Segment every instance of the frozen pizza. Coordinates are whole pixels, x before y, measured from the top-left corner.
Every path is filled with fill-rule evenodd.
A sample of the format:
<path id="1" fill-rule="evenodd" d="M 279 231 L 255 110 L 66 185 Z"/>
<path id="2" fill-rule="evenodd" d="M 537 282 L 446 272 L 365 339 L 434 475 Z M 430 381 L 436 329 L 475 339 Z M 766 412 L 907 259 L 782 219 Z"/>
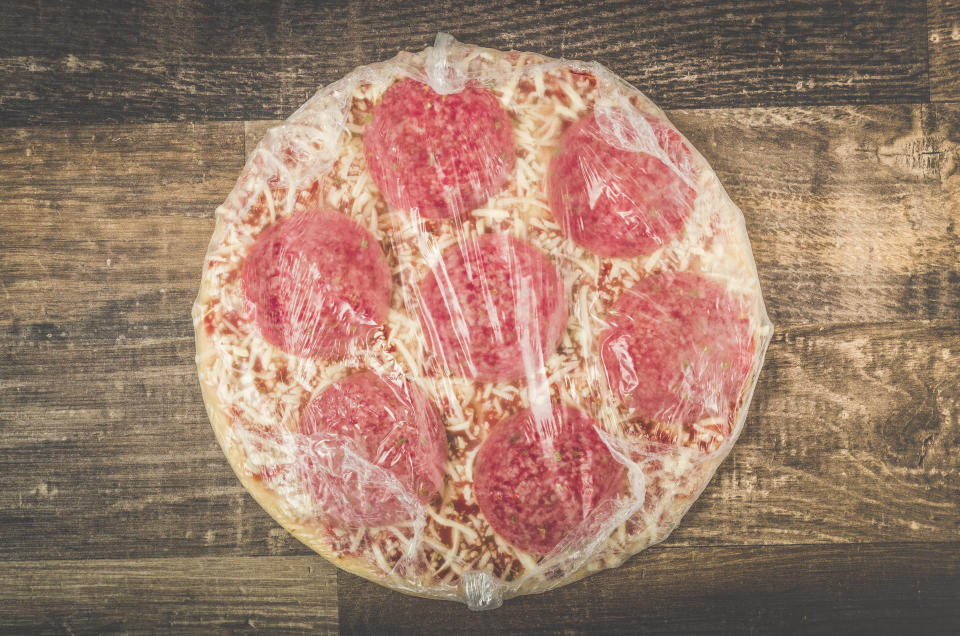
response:
<path id="1" fill-rule="evenodd" d="M 608 567 L 669 536 L 738 437 L 771 332 L 741 214 L 703 158 L 652 102 L 599 65 L 466 46 L 441 35 L 434 47 L 359 69 L 319 92 L 258 144 L 217 216 L 194 311 L 200 383 L 216 436 L 242 484 L 277 521 L 307 545 L 346 570 L 407 593 L 463 601 L 474 609 L 496 607 L 507 597 L 544 591 Z"/>

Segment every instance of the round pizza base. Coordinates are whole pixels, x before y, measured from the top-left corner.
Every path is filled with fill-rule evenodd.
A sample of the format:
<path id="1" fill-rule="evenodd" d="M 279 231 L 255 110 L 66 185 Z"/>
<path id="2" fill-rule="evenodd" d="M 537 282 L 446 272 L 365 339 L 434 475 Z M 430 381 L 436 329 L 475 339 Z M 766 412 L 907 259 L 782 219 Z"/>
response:
<path id="1" fill-rule="evenodd" d="M 545 591 L 578 580 L 591 573 L 617 566 L 641 550 L 666 539 L 705 487 L 739 435 L 772 330 L 764 309 L 758 285 L 748 293 L 755 327 L 753 365 L 737 407 L 734 427 L 720 448 L 702 457 L 684 473 L 694 487 L 671 497 L 666 507 L 658 509 L 660 523 L 632 536 L 622 532 L 615 550 L 605 550 L 581 561 L 576 568 L 562 571 L 560 576 L 547 572 L 519 577 L 512 581 L 501 581 L 489 575 L 474 583 L 460 580 L 457 585 L 443 584 L 430 580 L 400 576 L 373 567 L 370 559 L 333 550 L 326 528 L 291 513 L 283 497 L 256 478 L 247 467 L 248 457 L 235 438 L 229 404 L 222 403 L 216 387 L 204 378 L 204 364 L 217 354 L 216 346 L 201 324 L 211 301 L 209 277 L 205 268 L 201 290 L 194 307 L 198 367 L 201 374 L 201 387 L 208 415 L 218 440 L 231 466 L 243 485 L 269 514 L 300 541 L 339 567 L 379 584 L 411 595 L 464 601 L 474 609 L 497 607 L 504 598 Z M 453 46 L 460 53 L 473 50 L 490 61 L 522 59 L 527 65 L 550 64 L 569 65 L 595 75 L 630 97 L 643 97 L 634 89 L 620 85 L 620 80 L 598 65 L 558 62 L 534 55 L 466 47 L 445 39 L 438 39 L 438 46 L 418 54 L 401 54 L 393 60 L 354 71 L 365 81 L 379 81 L 386 75 L 395 77 L 419 65 L 442 69 Z M 737 249 L 738 266 L 756 281 L 756 274 L 740 211 L 728 198 L 705 160 L 691 147 L 697 167 L 708 177 L 709 187 L 715 190 L 713 205 L 721 209 L 732 225 L 732 235 L 727 237 Z M 226 210 L 241 215 L 245 204 L 236 202 L 251 194 L 253 182 L 261 177 L 256 170 L 245 170 L 231 197 L 235 210 Z M 217 228 L 211 241 L 211 251 L 224 240 L 229 224 L 218 214 Z M 336 84 L 320 92 L 341 101 L 351 96 L 337 95 Z M 665 120 L 661 111 L 647 101 L 645 106 L 655 115 Z"/>

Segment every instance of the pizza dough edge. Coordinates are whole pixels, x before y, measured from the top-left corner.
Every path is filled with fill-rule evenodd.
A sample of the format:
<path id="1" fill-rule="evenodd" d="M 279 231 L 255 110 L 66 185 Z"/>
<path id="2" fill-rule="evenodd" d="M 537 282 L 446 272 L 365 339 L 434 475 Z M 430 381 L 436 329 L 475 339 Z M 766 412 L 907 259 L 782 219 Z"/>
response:
<path id="1" fill-rule="evenodd" d="M 372 568 L 360 557 L 335 555 L 321 532 L 283 512 L 283 502 L 244 468 L 245 458 L 239 449 L 229 444 L 231 424 L 229 416 L 217 398 L 215 387 L 203 381 L 203 368 L 198 363 L 198 377 L 207 414 L 219 445 L 240 482 L 272 519 L 310 549 L 335 566 L 381 586 L 409 595 L 424 598 L 463 601 L 462 586 L 409 586 L 405 579 L 389 577 Z M 529 594 L 541 593 L 579 581 L 592 574 L 619 567 L 644 550 L 654 546 L 669 538 L 690 508 L 710 484 L 716 472 L 728 455 L 743 428 L 743 421 L 735 429 L 737 434 L 724 452 L 701 465 L 700 488 L 694 493 L 675 497 L 664 516 L 670 520 L 668 524 L 661 524 L 651 536 L 644 533 L 626 541 L 620 552 L 599 563 L 595 557 L 589 559 L 578 568 L 557 579 L 551 579 L 540 574 L 523 577 L 519 583 L 497 582 L 503 599 Z M 760 352 L 754 359 L 754 367 L 747 382 L 749 388 L 738 408 L 738 419 L 742 420 L 748 410 L 771 335 L 769 331 L 757 345 Z M 212 350 L 213 344 L 200 323 L 195 322 L 196 357 L 198 361 Z M 206 306 L 210 300 L 208 274 L 204 271 L 194 309 Z M 744 234 L 742 211 L 729 198 L 722 184 L 717 183 L 725 203 L 740 214 L 739 231 Z M 396 57 L 370 66 L 385 67 L 405 56 L 412 58 L 427 54 L 427 50 L 413 54 L 403 52 Z M 225 228 L 225 222 L 218 218 L 210 242 L 211 247 L 218 242 Z M 605 68 L 590 64 L 578 63 L 607 78 L 619 79 Z M 669 121 L 661 109 L 641 93 L 643 99 L 660 118 Z M 690 144 L 698 163 L 714 170 L 694 146 Z M 493 54 L 497 57 L 519 52 L 476 47 Z M 760 299 L 762 323 L 770 327 L 758 288 L 755 292 Z M 234 188 L 240 188 L 254 174 L 248 174 L 248 179 L 241 178 Z M 542 62 L 572 62 L 543 57 Z M 757 275 L 751 252 L 750 265 L 753 276 Z"/>

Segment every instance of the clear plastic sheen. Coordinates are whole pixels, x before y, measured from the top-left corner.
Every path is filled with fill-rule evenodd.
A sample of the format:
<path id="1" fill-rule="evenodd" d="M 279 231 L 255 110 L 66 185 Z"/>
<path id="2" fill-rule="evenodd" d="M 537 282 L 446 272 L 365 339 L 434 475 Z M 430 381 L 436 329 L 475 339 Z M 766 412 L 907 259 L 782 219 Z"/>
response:
<path id="1" fill-rule="evenodd" d="M 321 90 L 258 144 L 218 214 L 194 311 L 201 387 L 217 438 L 242 483 L 281 525 L 338 566 L 405 593 L 464 602 L 472 609 L 493 609 L 512 596 L 545 591 L 612 566 L 669 536 L 739 436 L 771 333 L 742 216 L 704 159 L 648 98 L 599 65 L 472 47 L 441 33 L 432 48 L 361 68 Z"/>

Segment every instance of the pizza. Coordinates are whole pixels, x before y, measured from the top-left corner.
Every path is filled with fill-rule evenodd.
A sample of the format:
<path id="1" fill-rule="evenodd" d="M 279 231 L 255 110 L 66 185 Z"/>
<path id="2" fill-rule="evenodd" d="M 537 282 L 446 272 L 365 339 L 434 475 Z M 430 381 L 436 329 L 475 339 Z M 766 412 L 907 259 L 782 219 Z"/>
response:
<path id="1" fill-rule="evenodd" d="M 246 489 L 285 529 L 339 567 L 405 593 L 464 602 L 473 609 L 497 607 L 505 598 L 548 590 L 620 562 L 669 536 L 739 436 L 771 332 L 743 219 L 705 160 L 649 99 L 601 66 L 468 46 L 441 35 L 433 48 L 363 67 L 321 90 L 257 145 L 217 216 L 194 309 L 199 377 L 210 422 L 229 462 Z"/>

